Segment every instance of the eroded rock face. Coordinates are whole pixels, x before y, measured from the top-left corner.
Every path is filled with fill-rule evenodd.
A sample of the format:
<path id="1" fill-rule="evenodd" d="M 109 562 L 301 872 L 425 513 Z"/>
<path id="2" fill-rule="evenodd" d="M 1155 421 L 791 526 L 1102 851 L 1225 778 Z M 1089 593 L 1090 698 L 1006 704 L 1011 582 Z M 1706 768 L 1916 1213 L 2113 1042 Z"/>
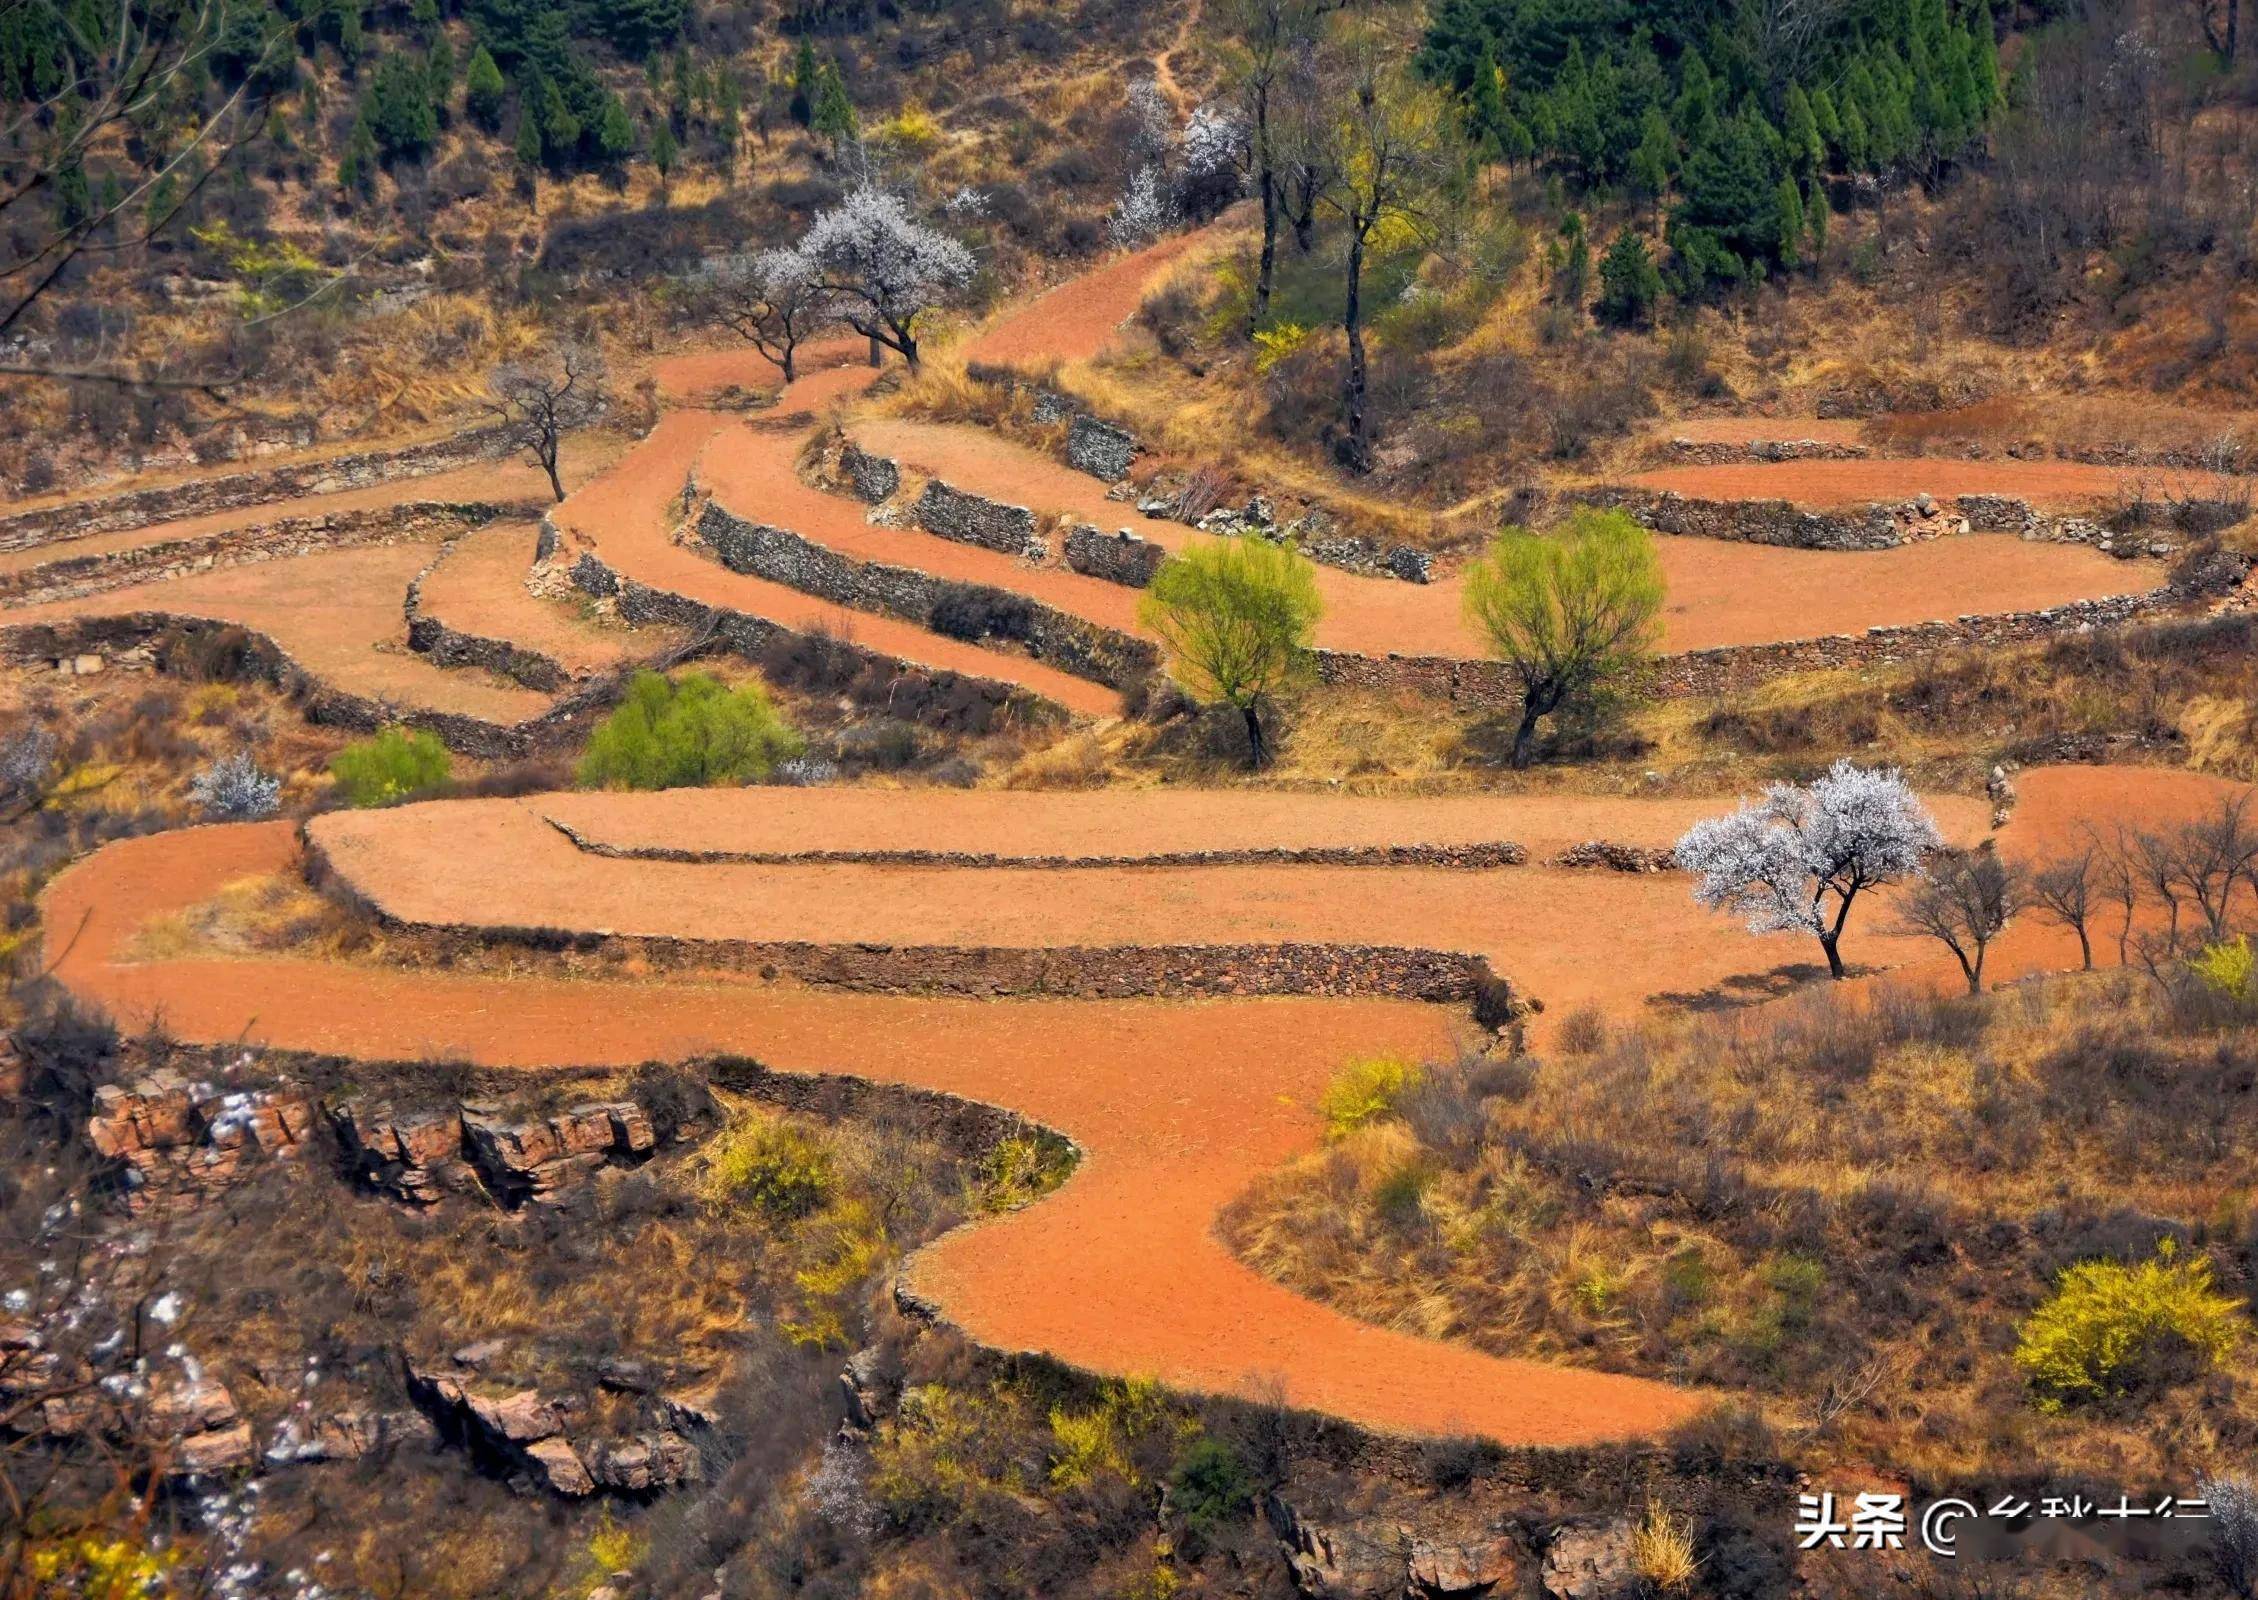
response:
<path id="1" fill-rule="evenodd" d="M 1611 1600 L 1632 1593 L 1637 1579 L 1632 1557 L 1634 1528 L 1629 1518 L 1591 1517 L 1568 1520 L 1554 1529 L 1547 1544 L 1541 1571 L 1544 1592 L 1554 1600 Z"/>
<path id="2" fill-rule="evenodd" d="M 408 1203 L 428 1206 L 451 1190 L 477 1184 L 506 1206 L 552 1201 L 603 1166 L 640 1162 L 656 1149 L 656 1137 L 646 1113 L 631 1101 L 584 1103 L 546 1117 L 511 1121 L 498 1111 L 482 1107 L 403 1114 L 346 1101 L 327 1110 L 350 1169 L 365 1182 Z"/>
<path id="3" fill-rule="evenodd" d="M 409 1368 L 409 1393 L 436 1425 L 439 1436 L 468 1447 L 476 1457 L 562 1497 L 579 1498 L 602 1491 L 626 1495 L 652 1495 L 702 1480 L 705 1464 L 697 1447 L 667 1424 L 624 1437 L 574 1437 L 566 1431 L 587 1411 L 581 1396 L 552 1394 L 529 1388 L 476 1387 L 444 1370 Z M 674 1407 L 662 1401 L 649 1408 L 663 1424 L 674 1421 Z"/>
<path id="4" fill-rule="evenodd" d="M 100 1156 L 123 1164 L 128 1173 L 129 1199 L 136 1206 L 225 1189 L 261 1159 L 290 1159 L 297 1155 L 312 1131 L 313 1111 L 307 1096 L 292 1087 L 227 1091 L 165 1067 L 125 1082 L 96 1088 L 86 1137 Z"/>
<path id="5" fill-rule="evenodd" d="M 1325 1517 L 1306 1514 L 1283 1496 L 1273 1494 L 1265 1508 L 1298 1592 L 1310 1600 L 1437 1600 L 1519 1592 L 1528 1557 L 1514 1529 L 1477 1523 L 1413 1527 L 1392 1516 L 1360 1514 Z"/>

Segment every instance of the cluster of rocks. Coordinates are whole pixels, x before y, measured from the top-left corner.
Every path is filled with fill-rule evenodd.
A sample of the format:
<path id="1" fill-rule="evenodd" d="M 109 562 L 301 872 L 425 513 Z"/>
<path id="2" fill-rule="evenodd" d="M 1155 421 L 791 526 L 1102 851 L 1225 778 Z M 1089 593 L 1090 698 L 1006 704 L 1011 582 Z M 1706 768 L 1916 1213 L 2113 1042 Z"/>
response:
<path id="1" fill-rule="evenodd" d="M 645 1426 L 632 1433 L 595 1436 L 571 1431 L 591 1409 L 584 1396 L 501 1385 L 476 1373 L 497 1351 L 486 1345 L 455 1353 L 452 1369 L 408 1367 L 409 1395 L 437 1429 L 440 1439 L 467 1448 L 476 1460 L 567 1498 L 583 1498 L 600 1491 L 627 1496 L 650 1496 L 702 1480 L 706 1468 L 699 1447 L 680 1430 L 711 1428 L 714 1420 L 710 1396 L 698 1391 L 679 1396 L 658 1395 L 646 1371 L 632 1363 L 608 1363 L 598 1380 L 604 1388 L 638 1397 Z"/>
<path id="2" fill-rule="evenodd" d="M 1582 841 L 1554 855 L 1547 864 L 1553 867 L 1575 869 L 1595 868 L 1619 872 L 1647 874 L 1673 870 L 1675 863 L 1674 853 L 1670 848 L 1643 847 L 1602 840 Z"/>
<path id="3" fill-rule="evenodd" d="M 193 1360 L 166 1363 L 163 1369 L 144 1376 L 125 1371 L 101 1374 L 83 1360 L 68 1359 L 49 1348 L 37 1328 L 14 1322 L 0 1324 L 0 1411 L 8 1414 L 11 1433 L 60 1439 L 94 1435 L 151 1455 L 171 1477 L 222 1475 L 252 1464 L 252 1431 L 227 1386 L 205 1374 Z"/>
<path id="4" fill-rule="evenodd" d="M 1333 516 L 1322 506 L 1305 504 L 1298 514 L 1284 514 L 1275 498 L 1257 491 L 1243 505 L 1200 508 L 1201 495 L 1191 474 L 1158 474 L 1134 497 L 1137 511 L 1149 517 L 1184 521 L 1204 533 L 1225 536 L 1256 536 L 1292 542 L 1314 562 L 1367 576 L 1385 577 L 1422 584 L 1432 580 L 1432 554 L 1405 544 L 1385 544 L 1340 532 Z"/>
<path id="5" fill-rule="evenodd" d="M 1625 1517 L 1583 1517 L 1532 1527 L 1510 1518 L 1430 1517 L 1416 1525 L 1394 1515 L 1370 1514 L 1322 1518 L 1306 1513 L 1281 1493 L 1266 1499 L 1265 1511 L 1299 1594 L 1310 1600 L 1453 1600 L 1457 1597 L 1540 1593 L 1550 1600 L 1625 1600 L 1642 1591 L 1633 1558 L 1634 1524 Z"/>
<path id="6" fill-rule="evenodd" d="M 123 1165 L 130 1204 L 137 1207 L 226 1188 L 258 1160 L 295 1158 L 313 1131 L 314 1113 L 309 1097 L 293 1086 L 232 1090 L 197 1080 L 169 1067 L 96 1089 L 86 1128 L 87 1140 L 102 1158 Z"/>
<path id="7" fill-rule="evenodd" d="M 410 1204 L 431 1205 L 448 1193 L 481 1189 L 506 1206 L 552 1203 L 603 1167 L 640 1163 L 656 1149 L 656 1135 L 647 1114 L 631 1101 L 590 1102 L 541 1117 L 512 1121 L 488 1107 L 472 1106 L 405 1114 L 348 1101 L 325 1108 L 349 1169 L 363 1183 Z"/>

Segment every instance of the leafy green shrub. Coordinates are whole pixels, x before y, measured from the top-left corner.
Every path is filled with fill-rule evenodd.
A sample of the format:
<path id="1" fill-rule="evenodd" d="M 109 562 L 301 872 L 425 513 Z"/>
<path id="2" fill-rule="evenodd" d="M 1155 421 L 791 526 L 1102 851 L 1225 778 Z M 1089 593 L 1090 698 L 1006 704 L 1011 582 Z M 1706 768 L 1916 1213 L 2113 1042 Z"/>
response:
<path id="1" fill-rule="evenodd" d="M 712 676 L 692 673 L 675 682 L 651 671 L 636 675 L 622 704 L 593 732 L 577 772 L 584 786 L 643 790 L 756 780 L 768 775 L 778 762 L 803 753 L 806 741 L 782 719 L 762 685 L 750 682 L 732 691 Z"/>
<path id="2" fill-rule="evenodd" d="M 438 789 L 451 780 L 451 756 L 437 737 L 429 732 L 396 725 L 345 746 L 331 760 L 328 770 L 348 804 L 357 807 L 375 807 Z"/>
<path id="3" fill-rule="evenodd" d="M 2177 1261 L 2173 1241 L 2165 1240 L 2151 1260 L 2132 1266 L 2105 1260 L 2080 1263 L 2061 1273 L 2055 1293 L 2022 1324 L 2014 1358 L 2048 1411 L 2070 1403 L 2156 1388 L 2176 1377 L 2209 1368 L 2228 1354 L 2243 1333 L 2241 1302 L 2215 1292 L 2209 1256 Z"/>
<path id="4" fill-rule="evenodd" d="M 2249 1003 L 2258 993 L 2258 961 L 2247 935 L 2238 935 L 2235 939 L 2209 944 L 2190 960 L 2190 966 L 2207 989 L 2239 1005 Z"/>
<path id="5" fill-rule="evenodd" d="M 979 1166 L 978 1203 L 983 1210 L 1002 1211 L 1020 1207 L 1059 1187 L 1073 1171 L 1076 1157 L 1072 1144 L 1062 1138 L 1040 1132 L 1007 1137 L 990 1150 Z"/>
<path id="6" fill-rule="evenodd" d="M 780 1222 L 804 1218 L 828 1206 L 837 1189 L 837 1166 L 827 1145 L 811 1132 L 783 1121 L 748 1116 L 719 1133 L 707 1152 L 703 1186 L 706 1197 L 717 1204 L 745 1206 Z"/>
<path id="7" fill-rule="evenodd" d="M 1319 1107 L 1325 1119 L 1328 1137 L 1337 1140 L 1365 1125 L 1393 1113 L 1400 1100 L 1423 1080 L 1419 1066 L 1397 1057 L 1380 1055 L 1352 1059 L 1335 1077 L 1320 1097 Z"/>
<path id="8" fill-rule="evenodd" d="M 1204 1434 L 1190 1443 L 1179 1459 L 1171 1480 L 1169 1503 L 1178 1511 L 1188 1534 L 1203 1540 L 1243 1518 L 1252 1505 L 1257 1485 L 1248 1467 L 1227 1443 Z"/>

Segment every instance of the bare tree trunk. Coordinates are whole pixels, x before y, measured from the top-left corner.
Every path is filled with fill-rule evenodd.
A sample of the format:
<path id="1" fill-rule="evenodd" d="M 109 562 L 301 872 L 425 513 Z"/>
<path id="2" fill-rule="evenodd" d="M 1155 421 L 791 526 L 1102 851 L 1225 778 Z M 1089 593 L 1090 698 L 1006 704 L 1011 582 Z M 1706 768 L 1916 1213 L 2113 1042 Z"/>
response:
<path id="1" fill-rule="evenodd" d="M 1265 155 L 1260 172 L 1260 191 L 1263 226 L 1263 236 L 1253 310 L 1250 322 L 1250 335 L 1265 319 L 1273 291 L 1278 235 L 1278 197 L 1275 176 Z"/>
<path id="2" fill-rule="evenodd" d="M 1256 705 L 1251 701 L 1241 707 L 1249 742 L 1249 768 L 1258 771 L 1268 763 L 1268 750 L 1262 730 Z"/>
<path id="3" fill-rule="evenodd" d="M 1349 466 L 1358 473 L 1370 472 L 1372 463 L 1368 440 L 1367 393 L 1367 359 L 1361 323 L 1361 279 L 1366 229 L 1358 219 L 1352 219 L 1349 248 L 1343 324 L 1347 339 L 1349 363 L 1345 395 L 1349 433 Z"/>
<path id="4" fill-rule="evenodd" d="M 873 369 L 882 366 L 882 343 L 878 335 L 874 332 L 869 335 L 869 347 L 868 358 L 869 364 Z"/>

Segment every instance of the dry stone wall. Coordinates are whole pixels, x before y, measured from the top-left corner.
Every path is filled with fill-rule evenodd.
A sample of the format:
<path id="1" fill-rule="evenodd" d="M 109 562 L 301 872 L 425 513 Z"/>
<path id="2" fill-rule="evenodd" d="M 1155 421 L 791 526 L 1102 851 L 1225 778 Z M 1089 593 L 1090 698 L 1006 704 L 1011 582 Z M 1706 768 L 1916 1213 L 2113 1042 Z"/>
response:
<path id="1" fill-rule="evenodd" d="M 1665 534 L 1806 549 L 1860 551 L 1887 549 L 1905 542 L 1895 517 L 1887 507 L 1873 506 L 1844 511 L 1813 512 L 1781 500 L 1715 501 L 1629 487 L 1601 486 L 1572 492 L 1571 503 L 1625 511 L 1644 526 Z"/>
<path id="2" fill-rule="evenodd" d="M 937 479 L 929 481 L 911 509 L 920 527 L 938 536 L 1020 557 L 1039 559 L 1043 552 L 1031 511 L 958 490 Z"/>
<path id="3" fill-rule="evenodd" d="M 1136 588 L 1148 587 L 1167 554 L 1164 547 L 1125 528 L 1109 535 L 1095 526 L 1079 525 L 1071 529 L 1064 540 L 1063 557 L 1065 565 L 1075 572 Z"/>
<path id="4" fill-rule="evenodd" d="M 0 603 L 72 599 L 136 583 L 176 579 L 207 570 L 314 553 L 320 550 L 472 529 L 505 516 L 535 514 L 537 507 L 512 503 L 417 501 L 389 507 L 281 518 L 268 523 L 134 548 L 75 556 L 68 555 L 0 575 Z"/>
<path id="5" fill-rule="evenodd" d="M 1118 482 L 1128 477 L 1139 450 L 1138 442 L 1129 431 L 1087 414 L 1077 414 L 1070 424 L 1064 450 L 1066 462 L 1079 470 L 1108 483 Z"/>
<path id="6" fill-rule="evenodd" d="M 507 455 L 513 446 L 503 429 L 485 427 L 416 446 L 364 452 L 137 490 L 94 500 L 73 501 L 0 516 L 0 551 L 23 549 L 49 542 L 119 531 L 253 505 L 370 486 L 402 478 L 428 475 Z"/>
<path id="7" fill-rule="evenodd" d="M 1035 659 L 1118 689 L 1154 670 L 1159 660 L 1153 644 L 1009 591 L 941 579 L 916 569 L 856 560 L 786 529 L 746 521 L 709 500 L 688 527 L 731 570 L 759 577 L 848 606 L 932 626 L 940 608 L 970 597 L 991 602 Z"/>

